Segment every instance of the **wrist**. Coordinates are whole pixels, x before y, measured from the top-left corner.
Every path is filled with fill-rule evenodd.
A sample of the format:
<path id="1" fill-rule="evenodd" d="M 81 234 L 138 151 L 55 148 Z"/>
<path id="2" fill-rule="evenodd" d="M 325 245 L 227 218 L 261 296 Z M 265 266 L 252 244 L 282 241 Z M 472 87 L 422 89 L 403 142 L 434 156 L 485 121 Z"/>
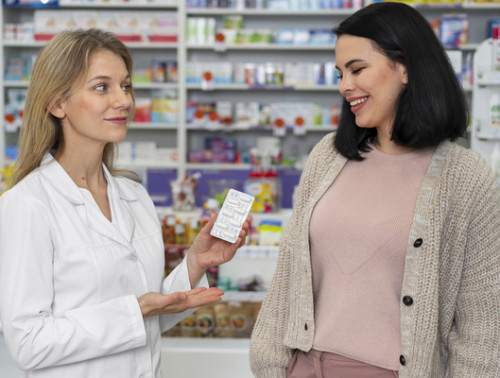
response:
<path id="1" fill-rule="evenodd" d="M 186 261 L 187 265 L 188 273 L 192 289 L 193 288 L 195 288 L 203 275 L 204 275 L 207 269 L 199 264 L 195 254 L 190 251 L 189 250 Z"/>

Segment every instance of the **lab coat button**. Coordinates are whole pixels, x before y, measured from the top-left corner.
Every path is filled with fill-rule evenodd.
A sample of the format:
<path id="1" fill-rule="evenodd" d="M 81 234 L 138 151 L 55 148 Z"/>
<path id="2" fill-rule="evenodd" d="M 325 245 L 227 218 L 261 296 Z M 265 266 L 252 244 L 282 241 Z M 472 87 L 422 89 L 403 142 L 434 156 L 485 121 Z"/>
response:
<path id="1" fill-rule="evenodd" d="M 134 254 L 130 254 L 128 258 L 129 258 L 130 261 L 135 262 L 137 260 L 137 256 Z"/>

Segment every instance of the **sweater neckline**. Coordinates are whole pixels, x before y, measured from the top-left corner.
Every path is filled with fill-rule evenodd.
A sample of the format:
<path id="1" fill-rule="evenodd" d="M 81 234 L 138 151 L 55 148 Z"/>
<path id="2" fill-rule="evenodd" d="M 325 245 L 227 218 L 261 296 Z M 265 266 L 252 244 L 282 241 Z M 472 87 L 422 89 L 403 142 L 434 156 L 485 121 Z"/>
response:
<path id="1" fill-rule="evenodd" d="M 369 144 L 370 151 L 363 153 L 363 157 L 380 159 L 392 161 L 406 160 L 415 158 L 433 151 L 436 150 L 434 146 L 417 149 L 401 154 L 391 154 L 385 153 L 377 149 L 374 144 Z"/>

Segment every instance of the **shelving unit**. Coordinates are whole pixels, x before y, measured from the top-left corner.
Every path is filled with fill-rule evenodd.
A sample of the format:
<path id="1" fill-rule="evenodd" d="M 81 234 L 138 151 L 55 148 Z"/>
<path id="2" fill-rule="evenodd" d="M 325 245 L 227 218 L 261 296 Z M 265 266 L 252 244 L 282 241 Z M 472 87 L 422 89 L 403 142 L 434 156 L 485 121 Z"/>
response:
<path id="1" fill-rule="evenodd" d="M 279 101 L 314 101 L 324 105 L 340 104 L 340 95 L 335 85 L 257 86 L 241 84 L 213 85 L 211 90 L 204 90 L 201 85 L 186 84 L 186 62 L 237 62 L 334 61 L 334 45 L 292 45 L 270 44 L 228 45 L 221 52 L 215 45 L 186 43 L 186 23 L 190 17 L 215 17 L 218 29 L 223 18 L 229 16 L 241 16 L 245 25 L 251 28 L 293 28 L 297 29 L 309 27 L 330 29 L 356 10 L 350 9 L 332 9 L 291 11 L 260 9 L 211 9 L 186 8 L 185 1 L 111 3 L 107 2 L 89 3 L 83 1 L 65 2 L 53 11 L 64 10 L 172 10 L 178 13 L 178 43 L 127 43 L 133 52 L 137 67 L 154 57 L 166 56 L 177 60 L 179 81 L 175 84 L 169 83 L 134 84 L 137 93 L 147 93 L 153 90 L 176 90 L 179 103 L 179 125 L 155 124 L 131 124 L 128 140 L 156 140 L 160 147 L 177 148 L 180 161 L 176 164 L 156 162 L 151 167 L 175 168 L 179 177 L 192 169 L 214 169 L 227 168 L 227 164 L 189 163 L 187 158 L 188 150 L 196 140 L 223 130 L 206 130 L 185 125 L 186 103 L 193 101 L 251 101 L 257 99 L 264 102 Z M 465 13 L 470 17 L 469 44 L 456 48 L 465 53 L 473 53 L 484 38 L 486 26 L 476 27 L 485 24 L 495 10 L 500 10 L 500 4 L 472 4 L 466 3 L 457 5 L 415 5 L 430 21 L 446 13 Z M 318 139 L 333 128 L 306 126 L 306 137 L 288 132 L 282 137 L 284 148 L 296 149 L 298 155 L 306 155 Z M 4 41 L 2 32 L 0 69 L 3 73 L 7 57 L 17 54 L 24 55 L 36 53 L 46 42 Z M 2 9 L 2 24 L 32 20 L 35 8 L 4 7 Z M 272 135 L 273 126 L 240 128 L 236 126 L 230 129 L 236 139 L 248 141 L 259 135 Z M 28 83 L 1 80 L 0 101 L 5 104 L 6 90 L 10 88 L 27 88 Z M 16 145 L 17 134 L 8 134 L 0 132 L 0 151 L 4 150 L 6 145 Z M 472 88 L 463 87 L 472 103 Z M 248 165 L 232 166 L 237 169 L 248 169 Z M 5 162 L 2 155 L 0 163 Z"/>
<path id="2" fill-rule="evenodd" d="M 262 44 L 258 43 L 246 44 L 225 44 L 222 49 L 217 43 L 211 44 L 188 43 L 186 47 L 187 62 L 229 62 L 233 64 L 252 63 L 313 62 L 332 62 L 334 55 L 334 46 L 330 44 Z M 213 85 L 210 91 L 204 90 L 200 84 L 188 84 L 186 88 L 188 102 L 229 101 L 233 104 L 237 102 L 252 101 L 263 103 L 290 102 L 308 102 L 326 106 L 341 102 L 337 86 L 331 85 L 252 85 L 237 83 L 222 85 Z M 216 23 L 215 30 L 221 30 L 224 17 L 241 15 L 244 29 L 260 30 L 267 29 L 320 29 L 331 30 L 333 23 L 338 23 L 348 15 L 353 13 L 353 9 L 346 9 L 307 11 L 285 11 L 246 9 L 241 10 L 231 9 L 187 9 L 185 18 L 198 17 L 207 17 L 214 18 Z M 280 139 L 284 150 L 294 150 L 297 157 L 307 155 L 314 144 L 326 133 L 332 131 L 332 127 L 305 125 L 305 135 L 294 135 L 290 127 Z M 258 127 L 239 127 L 235 125 L 231 129 L 232 134 L 224 133 L 235 139 L 237 144 L 250 144 L 256 137 L 273 135 L 274 125 L 266 125 Z M 199 128 L 187 127 L 188 145 L 200 144 L 199 140 L 210 135 L 210 131 Z M 197 169 L 219 169 L 221 164 L 196 164 Z M 194 168 L 193 164 L 187 163 L 188 170 Z"/>
<path id="3" fill-rule="evenodd" d="M 473 121 L 472 119 L 471 142 L 471 148 L 480 153 L 487 161 L 491 163 L 491 157 L 495 143 L 500 143 L 500 130 L 495 130 L 499 127 L 492 127 L 490 117 L 490 98 L 495 94 L 500 97 L 500 71 L 494 71 L 492 68 L 492 40 L 488 39 L 481 43 L 476 53 L 474 63 L 476 68 L 473 100 L 472 107 Z"/>
<path id="4" fill-rule="evenodd" d="M 62 11 L 91 11 L 132 11 L 136 10 L 177 12 L 178 25 L 178 42 L 126 42 L 134 57 L 135 68 L 148 68 L 152 59 L 174 60 L 179 61 L 183 50 L 178 47 L 183 43 L 184 18 L 179 13 L 177 1 L 160 0 L 156 2 L 135 1 L 120 3 L 99 2 L 93 3 L 81 1 L 68 2 L 63 0 L 58 7 L 47 7 L 55 12 Z M 20 81 L 3 81 L 3 76 L 7 59 L 11 57 L 36 55 L 40 48 L 47 43 L 43 41 L 16 41 L 4 40 L 4 35 L 2 31 L 0 39 L 1 48 L 0 53 L 0 71 L 2 72 L 0 96 L 1 103 L 5 104 L 7 91 L 12 88 L 23 89 L 28 89 L 28 82 Z M 162 123 L 131 123 L 128 139 L 132 141 L 154 139 L 167 146 L 175 148 L 183 142 L 182 135 L 179 131 L 180 126 Z M 0 12 L 3 25 L 10 23 L 33 22 L 34 12 L 42 7 L 30 7 L 8 6 L 3 5 Z M 177 93 L 177 97 L 181 97 L 185 91 L 183 87 L 183 81 L 177 83 L 134 83 L 135 94 L 151 96 L 152 91 L 159 90 L 173 91 Z M 13 145 L 17 143 L 18 133 L 6 133 L 2 124 L 2 130 L 0 134 L 0 164 L 5 165 L 4 152 L 6 145 Z M 177 165 L 152 163 L 147 166 L 177 168 Z M 4 120 L 4 109 L 2 108 L 1 116 Z M 180 109 L 179 114 L 184 110 Z"/>

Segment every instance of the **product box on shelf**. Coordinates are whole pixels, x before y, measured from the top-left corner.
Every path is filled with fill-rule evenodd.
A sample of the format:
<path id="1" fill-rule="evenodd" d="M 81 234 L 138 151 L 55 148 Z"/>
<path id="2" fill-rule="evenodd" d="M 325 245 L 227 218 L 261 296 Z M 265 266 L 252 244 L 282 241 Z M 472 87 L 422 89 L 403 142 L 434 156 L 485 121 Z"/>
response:
<path id="1" fill-rule="evenodd" d="M 439 35 L 441 42 L 445 48 L 454 48 L 468 43 L 469 19 L 466 14 L 451 14 L 449 15 L 445 15 L 441 17 L 439 25 Z"/>
<path id="2" fill-rule="evenodd" d="M 11 81 L 29 81 L 32 65 L 32 59 L 27 57 L 9 57 L 6 63 L 5 71 L 4 76 L 4 80 Z"/>
<path id="3" fill-rule="evenodd" d="M 124 42 L 177 42 L 177 15 L 175 12 L 165 11 L 158 12 L 146 11 L 130 12 L 132 11 L 107 11 L 59 10 L 55 12 L 51 10 L 44 9 L 34 11 L 34 39 L 38 41 L 48 41 L 57 33 L 64 30 L 83 28 L 95 27 L 110 31 L 114 33 Z"/>
<path id="4" fill-rule="evenodd" d="M 151 97 L 136 97 L 135 101 L 135 105 L 134 122 L 139 123 L 147 123 L 151 122 Z"/>
<path id="5" fill-rule="evenodd" d="M 220 338 L 249 338 L 253 329 L 257 316 L 261 306 L 261 302 L 233 301 L 223 301 L 217 303 L 203 306 L 198 309 L 164 334 L 162 336 L 171 337 L 194 337 L 211 338 L 215 337 Z"/>
<path id="6" fill-rule="evenodd" d="M 13 133 L 18 131 L 21 127 L 24 108 L 27 91 L 26 89 L 8 88 L 6 96 L 6 103 L 4 109 L 4 129 L 6 133 Z"/>

